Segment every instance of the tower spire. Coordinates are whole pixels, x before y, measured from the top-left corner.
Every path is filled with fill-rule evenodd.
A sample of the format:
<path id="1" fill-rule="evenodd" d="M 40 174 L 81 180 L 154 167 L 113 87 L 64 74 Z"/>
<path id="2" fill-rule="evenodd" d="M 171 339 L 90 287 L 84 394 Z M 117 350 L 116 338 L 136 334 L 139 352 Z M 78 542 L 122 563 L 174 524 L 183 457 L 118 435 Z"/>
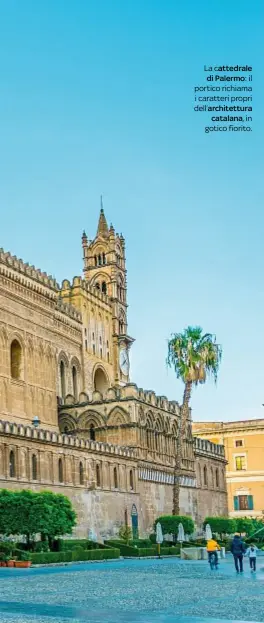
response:
<path id="1" fill-rule="evenodd" d="M 97 232 L 97 236 L 107 237 L 109 233 L 109 231 L 107 223 L 104 212 L 103 203 L 103 199 L 101 194 L 100 199 L 100 214 L 98 224 Z"/>

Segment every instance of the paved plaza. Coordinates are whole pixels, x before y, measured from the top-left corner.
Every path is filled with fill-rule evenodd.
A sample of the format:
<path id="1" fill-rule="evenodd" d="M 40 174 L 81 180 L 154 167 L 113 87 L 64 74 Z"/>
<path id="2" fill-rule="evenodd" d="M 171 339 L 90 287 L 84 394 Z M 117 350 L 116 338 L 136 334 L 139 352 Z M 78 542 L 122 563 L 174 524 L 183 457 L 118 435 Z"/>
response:
<path id="1" fill-rule="evenodd" d="M 0 623 L 57 623 L 67 621 L 74 623 L 155 623 L 228 623 L 232 621 L 247 621 L 264 622 L 264 571 L 260 569 L 264 562 L 264 558 L 259 558 L 258 563 L 259 568 L 256 575 L 250 573 L 248 562 L 245 563 L 245 574 L 236 576 L 231 559 L 222 562 L 218 571 L 210 571 L 207 562 L 184 562 L 177 559 L 149 560 L 128 560 L 104 563 L 85 564 L 70 566 L 21 570 L 1 568 Z"/>

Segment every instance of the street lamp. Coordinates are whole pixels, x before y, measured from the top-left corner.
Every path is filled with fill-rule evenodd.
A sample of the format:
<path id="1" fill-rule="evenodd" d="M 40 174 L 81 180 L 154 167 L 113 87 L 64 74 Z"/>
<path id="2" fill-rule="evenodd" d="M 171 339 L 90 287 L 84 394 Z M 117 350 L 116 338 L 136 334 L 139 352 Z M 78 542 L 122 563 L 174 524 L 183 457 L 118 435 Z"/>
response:
<path id="1" fill-rule="evenodd" d="M 38 417 L 39 416 L 34 416 L 32 421 L 32 425 L 36 428 L 39 426 L 40 422 L 40 421 Z"/>

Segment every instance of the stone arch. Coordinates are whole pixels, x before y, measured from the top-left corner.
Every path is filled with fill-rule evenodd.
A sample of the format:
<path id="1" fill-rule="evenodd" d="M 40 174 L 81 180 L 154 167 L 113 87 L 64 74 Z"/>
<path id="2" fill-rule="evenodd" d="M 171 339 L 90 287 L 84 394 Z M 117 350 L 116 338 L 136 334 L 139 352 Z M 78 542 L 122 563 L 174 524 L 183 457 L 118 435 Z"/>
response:
<path id="1" fill-rule="evenodd" d="M 73 433 L 76 429 L 76 423 L 75 419 L 72 415 L 65 413 L 59 415 L 59 426 L 60 432 L 65 434 L 69 434 Z"/>
<path id="2" fill-rule="evenodd" d="M 98 366 L 98 364 L 94 367 L 93 374 L 93 380 L 94 390 L 99 392 L 104 396 L 107 390 L 109 389 L 110 385 L 109 378 L 103 366 L 99 364 Z"/>
<path id="3" fill-rule="evenodd" d="M 130 418 L 129 413 L 128 413 L 122 408 L 118 407 L 114 407 L 109 414 L 107 422 L 107 424 L 112 426 L 116 426 L 129 423 L 130 422 Z"/>
<path id="4" fill-rule="evenodd" d="M 91 426 L 92 425 L 95 429 L 99 427 L 104 427 L 105 423 L 103 418 L 101 414 L 97 412 L 92 410 L 88 410 L 81 414 L 81 415 L 78 421 L 78 428 L 80 429 L 89 430 Z"/>
<path id="5" fill-rule="evenodd" d="M 163 432 L 164 430 L 164 422 L 162 416 L 159 414 L 158 414 L 155 421 L 155 430 L 158 432 Z"/>
<path id="6" fill-rule="evenodd" d="M 68 384 L 67 381 L 69 362 L 68 358 L 64 351 L 61 351 L 58 357 L 59 380 L 59 389 L 61 398 L 64 400 L 67 394 L 68 394 L 67 387 Z"/>
<path id="7" fill-rule="evenodd" d="M 154 429 L 154 417 L 152 412 L 150 411 L 149 411 L 146 416 L 146 426 L 147 428 Z"/>
<path id="8" fill-rule="evenodd" d="M 24 376 L 24 349 L 21 341 L 18 336 L 14 335 L 13 339 L 10 342 L 10 371 L 11 377 L 15 380 L 22 380 Z"/>

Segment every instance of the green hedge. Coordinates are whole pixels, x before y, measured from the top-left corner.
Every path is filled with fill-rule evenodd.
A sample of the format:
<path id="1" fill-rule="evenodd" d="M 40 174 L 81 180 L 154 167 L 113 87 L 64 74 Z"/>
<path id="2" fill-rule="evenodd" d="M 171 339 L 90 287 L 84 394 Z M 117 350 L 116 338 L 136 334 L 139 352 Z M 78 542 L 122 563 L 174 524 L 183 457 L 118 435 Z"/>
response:
<path id="1" fill-rule="evenodd" d="M 118 547 L 122 556 L 127 557 L 140 557 L 153 556 L 157 556 L 158 552 L 157 546 L 148 547 L 144 548 L 134 547 L 125 544 L 119 541 L 111 540 L 104 543 L 113 547 Z M 169 547 L 161 547 L 161 555 L 178 555 L 180 552 L 180 545 Z"/>
<path id="2" fill-rule="evenodd" d="M 65 551 L 55 552 L 31 553 L 30 558 L 33 564 L 43 564 L 58 563 L 79 561 L 98 560 L 115 559 L 120 557 L 120 553 L 119 549 L 113 548 L 100 549 L 92 550 L 85 550 L 82 548 L 77 548 L 79 549 Z"/>
<path id="3" fill-rule="evenodd" d="M 60 551 L 71 550 L 76 549 L 76 547 L 81 547 L 86 550 L 91 550 L 99 549 L 99 544 L 92 541 L 90 541 L 86 539 L 60 539 L 59 547 Z"/>

